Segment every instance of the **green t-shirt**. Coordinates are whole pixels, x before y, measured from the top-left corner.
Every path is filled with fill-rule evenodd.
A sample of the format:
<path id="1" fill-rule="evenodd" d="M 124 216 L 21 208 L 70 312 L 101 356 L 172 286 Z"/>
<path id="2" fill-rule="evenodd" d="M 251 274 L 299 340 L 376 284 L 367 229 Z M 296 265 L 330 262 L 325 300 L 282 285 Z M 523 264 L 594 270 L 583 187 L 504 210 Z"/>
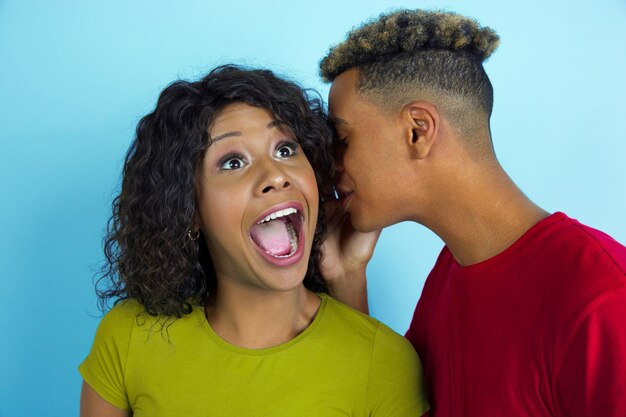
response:
<path id="1" fill-rule="evenodd" d="M 416 353 L 408 341 L 378 321 L 360 313 L 322 294 L 319 311 L 310 326 L 289 342 L 274 347 L 256 350 L 237 347 L 221 339 L 210 326 L 201 307 L 196 307 L 192 313 L 162 326 L 163 321 L 146 314 L 138 302 L 130 299 L 115 306 L 101 321 L 90 353 L 79 369 L 85 381 L 106 400 L 120 409 L 132 411 L 134 417 L 191 417 L 195 416 L 244 417 L 296 416 L 301 417 L 368 416 L 419 417 L 429 408 L 423 391 L 422 368 Z"/>

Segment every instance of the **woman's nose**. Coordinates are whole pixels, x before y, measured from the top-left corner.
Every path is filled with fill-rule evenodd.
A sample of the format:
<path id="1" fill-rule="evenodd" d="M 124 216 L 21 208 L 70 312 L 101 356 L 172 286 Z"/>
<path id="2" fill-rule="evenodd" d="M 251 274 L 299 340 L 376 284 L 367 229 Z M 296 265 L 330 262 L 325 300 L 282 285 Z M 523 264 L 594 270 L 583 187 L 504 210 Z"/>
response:
<path id="1" fill-rule="evenodd" d="M 262 179 L 258 188 L 261 194 L 266 194 L 271 192 L 284 190 L 291 188 L 291 180 L 285 170 L 275 165 L 277 163 L 267 162 L 263 168 L 264 170 Z"/>

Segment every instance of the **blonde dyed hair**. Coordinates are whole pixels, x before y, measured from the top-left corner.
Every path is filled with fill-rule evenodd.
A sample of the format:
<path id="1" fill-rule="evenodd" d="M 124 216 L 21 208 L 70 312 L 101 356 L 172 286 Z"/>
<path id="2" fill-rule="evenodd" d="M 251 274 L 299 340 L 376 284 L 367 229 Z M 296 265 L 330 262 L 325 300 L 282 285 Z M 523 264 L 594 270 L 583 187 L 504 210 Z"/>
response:
<path id="1" fill-rule="evenodd" d="M 404 104 L 417 100 L 426 100 L 433 103 L 462 134 L 472 137 L 488 136 L 489 122 L 493 104 L 493 89 L 482 64 L 492 54 L 499 44 L 499 37 L 491 28 L 483 27 L 475 20 L 452 12 L 417 10 L 396 11 L 384 14 L 351 30 L 344 41 L 332 47 L 320 63 L 320 74 L 325 81 L 331 82 L 344 71 L 355 68 L 359 71 L 358 92 L 385 110 L 395 111 Z"/>

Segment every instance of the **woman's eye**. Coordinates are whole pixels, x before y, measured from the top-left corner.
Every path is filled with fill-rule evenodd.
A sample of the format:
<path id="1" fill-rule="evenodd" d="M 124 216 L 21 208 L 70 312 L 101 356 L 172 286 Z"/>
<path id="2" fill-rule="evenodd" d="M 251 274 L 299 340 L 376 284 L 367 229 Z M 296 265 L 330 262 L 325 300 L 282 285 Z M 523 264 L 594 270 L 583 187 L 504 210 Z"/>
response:
<path id="1" fill-rule="evenodd" d="M 220 162 L 220 169 L 225 170 L 236 170 L 242 168 L 245 164 L 245 163 L 241 157 L 237 156 L 230 156 Z"/>
<path id="2" fill-rule="evenodd" d="M 289 143 L 284 143 L 279 146 L 276 151 L 276 156 L 280 158 L 287 158 L 294 155 L 296 153 L 298 145 L 299 144 L 291 142 Z"/>

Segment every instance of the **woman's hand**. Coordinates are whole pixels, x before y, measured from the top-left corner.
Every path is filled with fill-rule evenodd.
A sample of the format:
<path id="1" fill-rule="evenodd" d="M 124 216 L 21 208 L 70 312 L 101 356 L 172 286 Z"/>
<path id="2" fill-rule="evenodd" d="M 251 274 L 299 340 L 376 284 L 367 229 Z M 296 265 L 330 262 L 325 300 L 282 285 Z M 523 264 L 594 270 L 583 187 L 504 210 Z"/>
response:
<path id="1" fill-rule="evenodd" d="M 320 266 L 320 271 L 326 282 L 333 297 L 346 304 L 365 313 L 368 313 L 366 276 L 366 267 L 373 254 L 375 246 L 380 235 L 381 231 L 377 231 L 364 233 L 356 231 L 351 224 L 349 214 L 344 211 L 338 201 L 325 202 L 327 229 L 327 235 L 322 247 L 322 260 Z"/>

